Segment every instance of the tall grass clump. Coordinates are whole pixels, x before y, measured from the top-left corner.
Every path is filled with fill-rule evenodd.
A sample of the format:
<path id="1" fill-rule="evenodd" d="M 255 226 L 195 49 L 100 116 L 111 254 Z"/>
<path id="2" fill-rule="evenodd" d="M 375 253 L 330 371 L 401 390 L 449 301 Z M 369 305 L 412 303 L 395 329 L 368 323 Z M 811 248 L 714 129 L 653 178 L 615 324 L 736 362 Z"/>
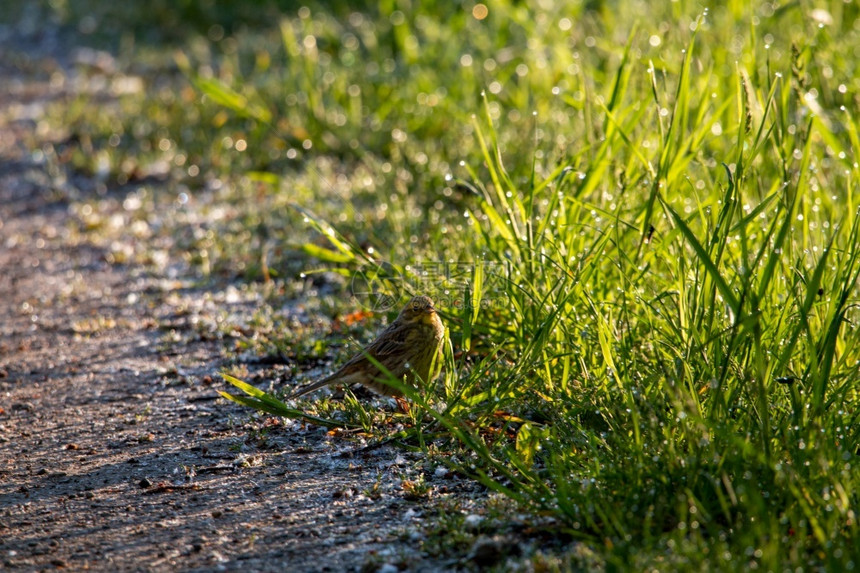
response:
<path id="1" fill-rule="evenodd" d="M 488 381 L 484 372 L 470 373 L 471 387 L 496 399 L 474 404 L 473 416 L 503 409 L 520 415 L 516 440 L 497 453 L 472 433 L 467 440 L 485 464 L 478 474 L 486 484 L 535 507 L 560 514 L 575 532 L 598 536 L 619 546 L 621 563 L 641 553 L 641 543 L 731 564 L 741 558 L 770 568 L 790 560 L 833 566 L 854 550 L 857 467 L 857 332 L 850 317 L 856 315 L 858 264 L 858 221 L 853 211 L 808 219 L 814 177 L 809 170 L 817 122 L 809 122 L 797 167 L 788 179 L 760 186 L 764 161 L 756 161 L 757 137 L 776 128 L 764 113 L 758 125 L 747 126 L 746 104 L 740 103 L 732 168 L 720 166 L 725 178 L 706 193 L 686 195 L 693 182 L 663 167 L 664 150 L 656 168 L 641 162 L 642 201 L 602 212 L 578 194 L 590 174 L 549 179 L 530 186 L 523 203 L 509 198 L 523 196 L 499 175 L 503 167 L 496 149 L 487 152 L 488 180 L 475 227 L 488 255 L 506 260 L 512 270 L 506 278 L 511 305 L 494 326 L 507 323 L 503 343 L 516 365 Z M 687 110 L 680 87 L 666 135 Z M 638 144 L 620 131 L 606 136 L 621 148 Z M 535 214 L 533 193 L 554 188 L 552 193 L 541 193 L 546 210 Z M 764 108 L 779 111 L 772 94 L 759 94 Z"/>
<path id="2" fill-rule="evenodd" d="M 653 107 L 646 112 L 626 81 L 625 56 L 609 98 L 598 102 L 604 121 L 604 138 L 571 178 L 562 167 L 543 180 L 516 186 L 508 178 L 496 140 L 496 125 L 488 120 L 477 131 L 486 169 L 473 231 L 486 256 L 510 266 L 506 289 L 511 305 L 499 319 L 514 366 L 488 381 L 484 372 L 470 374 L 475 389 L 489 388 L 496 400 L 476 403 L 475 413 L 501 409 L 522 416 L 515 441 L 496 452 L 472 432 L 468 441 L 484 464 L 477 474 L 489 486 L 563 518 L 574 532 L 597 536 L 615 547 L 618 563 L 661 561 L 665 547 L 674 559 L 777 568 L 789 562 L 834 568 L 856 559 L 857 503 L 858 339 L 855 325 L 858 271 L 858 222 L 852 198 L 857 173 L 853 118 L 847 110 L 809 112 L 801 84 L 775 75 L 761 86 L 739 65 L 722 91 L 711 91 L 709 70 L 694 71 L 698 42 L 694 37 L 679 60 L 676 74 L 660 88 L 653 65 L 648 69 Z M 606 171 L 608 162 L 617 165 L 616 181 Z"/>
<path id="3" fill-rule="evenodd" d="M 264 161 L 248 168 L 303 220 L 313 240 L 294 240 L 295 250 L 346 276 L 370 265 L 443 301 L 455 350 L 449 357 L 439 402 L 425 411 L 460 445 L 458 468 L 529 509 L 554 514 L 570 535 L 594 542 L 610 564 L 650 567 L 849 568 L 857 565 L 860 405 L 860 349 L 857 320 L 860 231 L 856 195 L 860 161 L 855 46 L 860 44 L 857 6 L 834 1 L 822 6 L 731 3 L 698 15 L 682 1 L 657 10 L 633 1 L 620 10 L 603 3 L 559 5 L 534 11 L 504 2 L 484 13 L 449 7 L 442 18 L 404 2 L 340 19 L 305 9 L 279 26 L 284 53 L 264 61 L 265 80 L 250 82 L 185 66 L 217 117 L 226 108 L 254 146 L 267 145 L 306 162 L 286 177 Z M 418 273 L 423 261 L 468 263 L 463 280 L 431 282 Z M 341 162 L 343 177 L 335 186 L 316 180 L 318 155 Z M 350 176 L 378 171 L 388 174 L 362 185 Z"/>

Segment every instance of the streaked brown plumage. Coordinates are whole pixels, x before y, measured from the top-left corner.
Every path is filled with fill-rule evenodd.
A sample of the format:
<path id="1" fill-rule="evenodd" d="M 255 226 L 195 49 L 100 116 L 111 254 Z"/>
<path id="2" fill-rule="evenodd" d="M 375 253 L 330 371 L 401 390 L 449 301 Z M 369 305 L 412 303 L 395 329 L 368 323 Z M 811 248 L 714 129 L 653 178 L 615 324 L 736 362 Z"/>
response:
<path id="1" fill-rule="evenodd" d="M 295 398 L 331 384 L 342 384 L 347 386 L 359 384 L 381 395 L 401 397 L 402 393 L 385 383 L 386 376 L 368 359 L 368 355 L 381 364 L 397 378 L 412 386 L 416 386 L 416 377 L 425 382 L 430 382 L 438 375 L 442 360 L 442 341 L 444 334 L 444 327 L 431 299 L 426 296 L 417 296 L 410 301 L 386 330 L 361 352 L 353 357 L 332 375 L 303 387 L 288 397 Z"/>

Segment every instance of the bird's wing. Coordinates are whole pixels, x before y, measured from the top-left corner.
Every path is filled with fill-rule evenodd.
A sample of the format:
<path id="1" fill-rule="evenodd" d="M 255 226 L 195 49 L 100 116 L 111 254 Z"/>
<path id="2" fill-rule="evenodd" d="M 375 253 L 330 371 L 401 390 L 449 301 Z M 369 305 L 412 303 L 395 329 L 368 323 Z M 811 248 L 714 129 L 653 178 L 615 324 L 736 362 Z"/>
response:
<path id="1" fill-rule="evenodd" d="M 397 354 L 401 354 L 415 344 L 420 341 L 421 335 L 418 328 L 414 325 L 398 321 L 394 321 L 367 349 L 368 354 L 378 359 L 387 356 Z"/>

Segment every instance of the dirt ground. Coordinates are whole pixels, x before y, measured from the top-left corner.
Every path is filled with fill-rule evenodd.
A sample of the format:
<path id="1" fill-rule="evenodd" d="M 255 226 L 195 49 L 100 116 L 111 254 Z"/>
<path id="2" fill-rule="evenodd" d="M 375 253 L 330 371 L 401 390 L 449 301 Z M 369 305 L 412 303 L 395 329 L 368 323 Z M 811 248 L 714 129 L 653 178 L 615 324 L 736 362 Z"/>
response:
<path id="1" fill-rule="evenodd" d="M 356 443 L 330 436 L 322 428 L 276 423 L 263 441 L 249 439 L 249 412 L 217 398 L 216 389 L 227 389 L 216 375 L 224 360 L 222 342 L 194 334 L 195 301 L 217 301 L 222 294 L 177 277 L 160 277 L 138 266 L 112 263 L 107 250 L 75 235 L 70 224 L 72 198 L 100 192 L 122 199 L 131 188 L 103 189 L 86 180 L 63 180 L 50 173 L 43 158 L 21 143 L 36 127 L 42 105 L 64 94 L 50 75 L 66 66 L 64 55 L 73 52 L 60 35 L 46 31 L 21 35 L 7 27 L 0 40 L 0 252 L 0 567 L 12 570 L 135 570 L 360 571 L 435 570 L 474 566 L 461 560 L 442 561 L 422 551 L 425 527 L 436 513 L 433 502 L 410 500 L 401 489 L 402 476 L 421 472 L 423 461 L 402 450 L 384 447 L 360 453 Z M 428 479 L 445 480 L 445 487 L 467 495 L 475 486 L 429 470 Z M 165 342 L 168 331 L 182 335 L 180 344 Z"/>

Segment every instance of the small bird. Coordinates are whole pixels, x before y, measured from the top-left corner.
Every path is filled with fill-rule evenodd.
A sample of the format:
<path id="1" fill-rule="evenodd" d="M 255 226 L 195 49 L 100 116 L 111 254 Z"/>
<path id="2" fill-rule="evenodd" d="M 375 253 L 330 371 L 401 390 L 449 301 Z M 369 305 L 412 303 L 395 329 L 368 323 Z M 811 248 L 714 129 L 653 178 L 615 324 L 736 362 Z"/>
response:
<path id="1" fill-rule="evenodd" d="M 353 385 L 360 384 L 378 394 L 398 398 L 402 398 L 402 392 L 385 383 L 387 375 L 382 372 L 369 360 L 368 355 L 385 367 L 394 377 L 416 387 L 416 378 L 427 384 L 438 376 L 442 361 L 442 346 L 444 326 L 429 296 L 418 296 L 411 299 L 398 316 L 370 345 L 354 356 L 332 375 L 299 389 L 287 398 L 295 398 L 331 384 Z"/>

